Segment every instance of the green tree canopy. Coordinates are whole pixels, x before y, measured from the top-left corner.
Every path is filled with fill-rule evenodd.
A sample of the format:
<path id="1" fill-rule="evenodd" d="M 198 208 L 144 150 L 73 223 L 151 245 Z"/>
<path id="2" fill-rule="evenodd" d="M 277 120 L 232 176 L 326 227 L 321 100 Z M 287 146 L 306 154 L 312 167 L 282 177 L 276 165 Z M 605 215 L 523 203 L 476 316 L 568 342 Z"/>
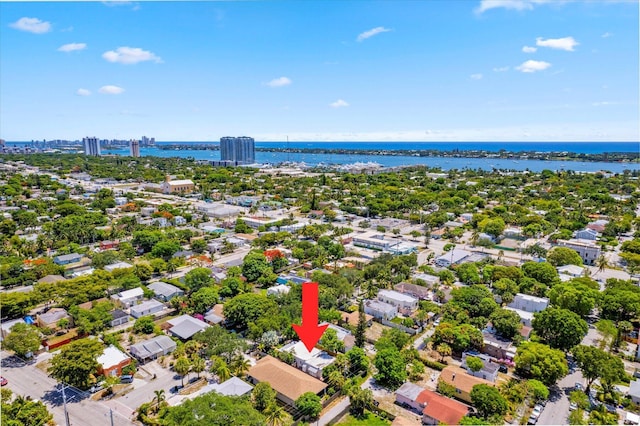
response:
<path id="1" fill-rule="evenodd" d="M 263 413 L 271 404 L 276 404 L 276 391 L 272 389 L 271 385 L 267 382 L 259 382 L 254 388 L 251 394 L 251 398 L 255 409 Z"/>
<path id="2" fill-rule="evenodd" d="M 494 416 L 504 416 L 508 409 L 508 404 L 506 400 L 495 387 L 484 384 L 479 384 L 472 387 L 471 394 L 470 394 L 474 407 L 478 410 L 478 414 L 484 418 L 488 418 Z"/>
<path id="3" fill-rule="evenodd" d="M 550 307 L 542 311 L 535 313 L 532 323 L 533 329 L 538 336 L 553 348 L 559 349 L 566 351 L 572 347 L 580 343 L 588 331 L 588 323 L 577 314 L 569 310 Z"/>
<path id="4" fill-rule="evenodd" d="M 214 281 L 211 271 L 207 268 L 195 268 L 187 273 L 184 278 L 185 285 L 187 285 L 192 291 L 196 291 L 203 287 L 206 287 L 212 285 Z"/>
<path id="5" fill-rule="evenodd" d="M 301 395 L 295 402 L 296 407 L 302 414 L 310 417 L 315 419 L 320 413 L 322 409 L 322 406 L 320 397 L 312 392 L 306 392 Z"/>
<path id="6" fill-rule="evenodd" d="M 588 316 L 597 304 L 600 296 L 598 283 L 588 278 L 575 278 L 569 281 L 557 284 L 550 289 L 548 295 L 551 302 L 556 307 L 569 310 L 583 317 Z"/>
<path id="7" fill-rule="evenodd" d="M 35 352 L 40 347 L 41 341 L 41 334 L 36 327 L 21 322 L 16 324 L 12 327 L 8 336 L 3 340 L 3 347 L 6 349 L 12 350 L 15 354 L 22 358 L 30 352 Z"/>
<path id="8" fill-rule="evenodd" d="M 96 372 L 98 367 L 97 358 L 102 353 L 104 349 L 103 345 L 100 341 L 86 338 L 74 341 L 64 346 L 59 353 L 52 358 L 51 365 L 48 372 L 59 381 L 82 389 L 87 389 L 90 384 L 90 376 Z"/>
<path id="9" fill-rule="evenodd" d="M 546 259 L 550 264 L 556 267 L 566 265 L 582 265 L 583 263 L 581 258 L 579 254 L 574 250 L 570 248 L 566 247 L 555 247 L 548 251 Z"/>
<path id="10" fill-rule="evenodd" d="M 587 391 L 595 379 L 601 379 L 612 383 L 621 380 L 625 377 L 624 365 L 621 359 L 598 348 L 589 346 L 579 345 L 572 350 L 577 364 L 580 368 L 584 377 L 587 379 Z"/>
<path id="11" fill-rule="evenodd" d="M 524 342 L 519 346 L 515 359 L 517 373 L 523 376 L 538 380 L 548 386 L 555 384 L 561 378 L 569 372 L 565 355 L 562 351 L 551 348 L 545 344 L 533 342 Z"/>
<path id="12" fill-rule="evenodd" d="M 200 396 L 186 400 L 181 404 L 163 409 L 160 413 L 161 424 L 168 426 L 182 426 L 186 425 L 195 426 L 265 426 L 265 417 L 252 407 L 250 402 L 246 397 L 224 396 L 213 391 Z"/>
<path id="13" fill-rule="evenodd" d="M 406 364 L 397 348 L 390 346 L 378 351 L 374 360 L 374 364 L 379 373 L 375 377 L 375 379 L 382 384 L 391 388 L 395 388 L 401 385 L 406 379 Z"/>
<path id="14" fill-rule="evenodd" d="M 246 328 L 251 323 L 262 317 L 268 317 L 277 313 L 278 306 L 276 302 L 264 295 L 253 293 L 244 293 L 236 296 L 224 304 L 224 312 L 226 319 L 240 328 Z"/>
<path id="15" fill-rule="evenodd" d="M 501 308 L 494 311 L 490 316 L 490 320 L 497 332 L 503 337 L 511 340 L 519 331 L 522 327 L 520 315 L 510 310 Z"/>

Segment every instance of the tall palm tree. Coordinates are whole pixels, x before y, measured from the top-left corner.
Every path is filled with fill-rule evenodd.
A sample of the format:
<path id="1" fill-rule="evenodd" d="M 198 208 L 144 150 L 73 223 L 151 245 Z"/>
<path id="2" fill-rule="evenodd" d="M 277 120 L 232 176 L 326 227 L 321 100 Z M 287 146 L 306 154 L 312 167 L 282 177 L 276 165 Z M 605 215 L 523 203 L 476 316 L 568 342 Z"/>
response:
<path id="1" fill-rule="evenodd" d="M 332 387 L 337 390 L 341 390 L 345 383 L 345 379 L 341 371 L 335 370 L 331 372 L 327 378 L 327 383 Z"/>
<path id="2" fill-rule="evenodd" d="M 205 361 L 200 357 L 196 355 L 195 354 L 192 358 L 192 362 L 191 363 L 193 372 L 197 373 L 197 377 L 199 380 L 200 376 L 200 373 L 205 370 Z"/>
<path id="3" fill-rule="evenodd" d="M 264 413 L 266 417 L 267 424 L 270 426 L 284 426 L 287 418 L 287 415 L 283 408 L 276 403 L 271 403 L 267 408 Z"/>
<path id="4" fill-rule="evenodd" d="M 596 260 L 596 265 L 598 268 L 597 273 L 601 273 L 609 266 L 608 261 L 604 254 L 601 254 Z"/>
<path id="5" fill-rule="evenodd" d="M 231 375 L 231 372 L 228 365 L 225 363 L 222 364 L 217 367 L 216 375 L 217 375 L 220 382 L 221 383 L 222 383 L 230 379 Z"/>

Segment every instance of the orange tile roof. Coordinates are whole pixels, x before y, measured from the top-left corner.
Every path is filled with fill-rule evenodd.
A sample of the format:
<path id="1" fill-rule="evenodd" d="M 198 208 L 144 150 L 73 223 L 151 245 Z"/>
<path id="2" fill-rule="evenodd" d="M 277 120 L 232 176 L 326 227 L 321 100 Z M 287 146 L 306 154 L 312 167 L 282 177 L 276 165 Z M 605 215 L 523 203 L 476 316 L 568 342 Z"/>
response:
<path id="1" fill-rule="evenodd" d="M 425 390 L 419 394 L 417 401 L 421 404 L 427 404 L 423 411 L 424 414 L 442 423 L 449 425 L 457 425 L 464 416 L 468 414 L 470 407 L 458 401 L 443 396 L 429 390 Z"/>
<path id="2" fill-rule="evenodd" d="M 459 367 L 449 366 L 442 370 L 440 375 L 440 379 L 449 384 L 454 386 L 463 392 L 470 393 L 473 387 L 478 384 L 485 384 L 491 386 L 495 386 L 495 384 L 489 381 L 468 374 L 467 371 Z"/>
<path id="3" fill-rule="evenodd" d="M 266 356 L 258 361 L 249 371 L 248 375 L 260 382 L 269 382 L 272 388 L 281 394 L 294 401 L 298 399 L 304 392 L 311 392 L 318 394 L 326 388 L 327 384 L 271 356 Z"/>

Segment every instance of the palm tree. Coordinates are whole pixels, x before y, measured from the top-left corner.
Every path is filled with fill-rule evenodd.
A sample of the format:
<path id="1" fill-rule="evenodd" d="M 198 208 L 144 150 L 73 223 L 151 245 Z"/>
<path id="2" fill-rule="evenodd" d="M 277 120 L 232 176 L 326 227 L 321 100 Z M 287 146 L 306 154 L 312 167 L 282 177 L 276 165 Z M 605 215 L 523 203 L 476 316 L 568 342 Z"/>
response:
<path id="1" fill-rule="evenodd" d="M 337 390 L 341 390 L 345 383 L 345 380 L 341 372 L 337 370 L 334 370 L 328 375 L 327 379 L 327 383 L 332 387 Z"/>
<path id="2" fill-rule="evenodd" d="M 192 358 L 192 368 L 193 372 L 197 373 L 197 377 L 199 380 L 200 376 L 200 373 L 205 370 L 205 362 L 200 356 L 194 355 Z"/>
<path id="3" fill-rule="evenodd" d="M 601 273 L 609 266 L 608 261 L 604 254 L 601 254 L 596 260 L 596 265 L 598 268 L 597 273 Z"/>
<path id="4" fill-rule="evenodd" d="M 272 403 L 265 409 L 264 413 L 266 417 L 266 421 L 269 426 L 281 426 L 285 425 L 285 422 L 287 418 L 286 412 L 276 403 Z"/>
<path id="5" fill-rule="evenodd" d="M 163 389 L 159 389 L 161 390 L 155 390 L 154 392 L 155 396 L 154 399 L 156 407 L 156 413 L 160 408 L 160 404 L 166 399 L 165 394 L 165 390 Z"/>
<path id="6" fill-rule="evenodd" d="M 234 375 L 239 376 L 243 376 L 250 368 L 250 363 L 247 359 L 242 356 L 238 356 L 233 362 L 233 371 Z"/>

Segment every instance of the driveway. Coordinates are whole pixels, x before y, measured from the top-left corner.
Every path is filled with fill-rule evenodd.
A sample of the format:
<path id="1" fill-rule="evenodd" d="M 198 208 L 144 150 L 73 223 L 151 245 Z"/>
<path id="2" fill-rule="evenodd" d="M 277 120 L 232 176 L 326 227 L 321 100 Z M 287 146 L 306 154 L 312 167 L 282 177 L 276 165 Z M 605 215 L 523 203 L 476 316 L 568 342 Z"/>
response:
<path id="1" fill-rule="evenodd" d="M 50 354 L 43 354 L 33 362 L 26 364 L 17 358 L 2 350 L 1 357 L 2 374 L 9 382 L 6 388 L 10 389 L 14 394 L 26 396 L 42 401 L 53 415 L 56 423 L 60 425 L 65 425 L 63 397 L 61 388 L 57 381 L 36 367 L 38 362 Z M 110 424 L 110 406 L 101 402 L 93 401 L 88 398 L 89 394 L 67 386 L 65 393 L 70 424 L 80 426 L 105 425 Z M 113 426 L 129 426 L 133 424 L 124 413 L 116 410 L 113 414 Z"/>
<path id="2" fill-rule="evenodd" d="M 134 379 L 133 386 L 134 389 L 122 396 L 118 396 L 112 399 L 122 405 L 122 409 L 128 408 L 132 412 L 136 410 L 142 403 L 149 402 L 154 398 L 154 391 L 164 389 L 167 398 L 170 396 L 169 389 L 177 385 L 181 385 L 181 381 L 180 377 L 170 370 L 163 369 L 161 374 L 156 373 L 157 378 L 148 380 L 137 378 Z M 188 378 L 196 377 L 196 374 L 190 374 Z M 185 385 L 187 382 L 187 378 L 185 378 Z"/>

